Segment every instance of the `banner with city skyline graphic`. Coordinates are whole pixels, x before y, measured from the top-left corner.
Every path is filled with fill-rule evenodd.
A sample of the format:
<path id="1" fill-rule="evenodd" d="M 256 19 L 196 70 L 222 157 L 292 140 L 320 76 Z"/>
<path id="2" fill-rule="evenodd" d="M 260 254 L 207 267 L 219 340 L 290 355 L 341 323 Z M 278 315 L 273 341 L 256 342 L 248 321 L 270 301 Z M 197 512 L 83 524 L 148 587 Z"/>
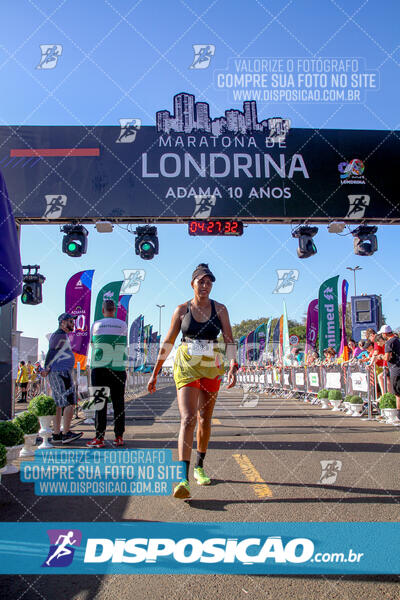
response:
<path id="1" fill-rule="evenodd" d="M 8 188 L 16 219 L 20 222 L 59 222 L 73 218 L 88 222 L 104 217 L 126 221 L 152 218 L 165 222 L 195 218 L 238 218 L 242 220 L 284 222 L 309 220 L 319 222 L 341 219 L 356 223 L 363 219 L 385 223 L 400 222 L 400 205 L 396 192 L 395 177 L 400 141 L 395 132 L 377 131 L 297 129 L 286 117 L 259 115 L 255 100 L 244 101 L 243 110 L 227 109 L 224 114 L 211 118 L 209 103 L 197 100 L 194 95 L 182 92 L 173 97 L 172 112 L 164 108 L 156 113 L 155 126 L 142 126 L 138 119 L 120 119 L 120 127 L 65 127 L 59 126 L 19 127 L 17 132 L 11 127 L 0 127 L 0 163 Z M 82 174 L 77 182 L 76 172 Z"/>

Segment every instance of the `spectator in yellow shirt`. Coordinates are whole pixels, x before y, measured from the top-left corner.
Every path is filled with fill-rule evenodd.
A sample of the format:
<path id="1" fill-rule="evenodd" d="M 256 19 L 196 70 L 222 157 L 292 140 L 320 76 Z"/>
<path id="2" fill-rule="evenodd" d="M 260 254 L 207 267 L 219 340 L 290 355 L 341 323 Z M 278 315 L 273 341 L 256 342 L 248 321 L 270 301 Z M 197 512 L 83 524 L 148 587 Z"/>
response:
<path id="1" fill-rule="evenodd" d="M 29 380 L 29 376 L 28 369 L 24 361 L 20 361 L 19 368 L 16 382 L 21 388 L 22 393 L 21 398 L 18 402 L 27 402 L 27 388 Z"/>

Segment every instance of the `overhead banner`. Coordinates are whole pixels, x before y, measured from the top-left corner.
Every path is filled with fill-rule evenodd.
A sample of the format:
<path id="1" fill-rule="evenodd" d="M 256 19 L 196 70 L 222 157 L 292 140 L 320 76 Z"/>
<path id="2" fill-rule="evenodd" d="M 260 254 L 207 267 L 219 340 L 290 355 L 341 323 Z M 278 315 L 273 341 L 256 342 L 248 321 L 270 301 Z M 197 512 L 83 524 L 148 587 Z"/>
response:
<path id="1" fill-rule="evenodd" d="M 335 276 L 327 280 L 321 285 L 319 290 L 318 305 L 319 339 L 319 353 L 321 357 L 325 349 L 329 347 L 334 348 L 335 352 L 338 353 L 340 342 L 339 320 L 338 301 L 338 293 L 337 289 L 339 276 Z"/>
<path id="2" fill-rule="evenodd" d="M 127 220 L 139 217 L 160 217 L 175 221 L 177 217 L 195 218 L 199 217 L 257 219 L 297 219 L 314 221 L 376 219 L 387 221 L 400 220 L 400 202 L 397 191 L 397 164 L 400 153 L 400 140 L 395 131 L 291 129 L 290 120 L 259 112 L 255 100 L 245 101 L 241 109 L 230 109 L 221 114 L 211 114 L 209 104 L 185 92 L 175 95 L 169 106 L 160 106 L 155 116 L 155 126 L 138 126 L 133 119 L 126 119 L 120 127 L 42 126 L 0 127 L 0 145 L 4 162 L 3 173 L 6 180 L 15 217 L 24 223 L 68 219 L 89 220 L 114 217 Z"/>
<path id="3" fill-rule="evenodd" d="M 75 320 L 75 327 L 73 332 L 69 334 L 70 343 L 75 356 L 75 368 L 80 364 L 81 370 L 86 370 L 87 356 L 90 340 L 90 317 L 91 297 L 92 283 L 94 270 L 86 270 L 75 274 L 69 279 L 66 285 L 65 298 L 65 311 L 77 317 Z"/>
<path id="4" fill-rule="evenodd" d="M 95 311 L 94 319 L 95 321 L 103 318 L 104 316 L 102 312 L 102 305 L 104 300 L 109 299 L 114 300 L 116 307 L 118 304 L 120 294 L 120 290 L 123 282 L 121 281 L 113 281 L 115 282 L 110 282 L 103 286 L 99 292 L 97 297 Z"/>

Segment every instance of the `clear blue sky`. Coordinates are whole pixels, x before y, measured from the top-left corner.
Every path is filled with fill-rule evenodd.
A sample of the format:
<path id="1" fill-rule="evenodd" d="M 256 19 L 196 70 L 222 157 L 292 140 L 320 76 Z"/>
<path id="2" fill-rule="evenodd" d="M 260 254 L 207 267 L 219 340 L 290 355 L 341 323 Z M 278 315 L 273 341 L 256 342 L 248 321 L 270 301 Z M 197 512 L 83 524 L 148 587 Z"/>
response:
<path id="1" fill-rule="evenodd" d="M 228 107 L 242 108 L 242 102 L 233 103 L 226 93 L 215 88 L 213 71 L 226 69 L 231 57 L 362 57 L 367 68 L 379 72 L 379 90 L 367 92 L 363 102 L 355 104 L 259 103 L 259 120 L 280 114 L 291 119 L 293 127 L 360 129 L 398 129 L 399 65 L 398 27 L 400 8 L 398 1 L 320 0 L 173 1 L 169 0 L 141 1 L 20 1 L 4 0 L 1 4 L 0 74 L 1 80 L 0 124 L 48 125 L 117 124 L 122 117 L 141 118 L 143 125 L 155 125 L 155 112 L 163 108 L 172 109 L 172 96 L 182 90 L 196 94 L 196 99 L 210 102 L 211 117 L 220 116 Z M 189 238 L 186 225 L 159 225 L 160 253 L 153 261 L 142 261 L 134 255 L 134 237 L 117 227 L 112 234 L 99 234 L 90 226 L 88 255 L 76 260 L 61 254 L 61 234 L 56 226 L 24 226 L 21 239 L 22 263 L 39 263 L 46 278 L 43 305 L 33 307 L 18 305 L 18 327 L 28 336 L 39 337 L 42 350 L 46 347 L 45 334 L 55 329 L 57 316 L 64 308 L 65 281 L 78 270 L 95 268 L 93 301 L 102 284 L 121 277 L 123 268 L 144 268 L 147 274 L 139 293 L 131 299 L 130 319 L 141 313 L 158 328 L 158 304 L 163 304 L 163 334 L 175 306 L 190 297 L 190 274 L 198 262 L 208 261 L 217 278 L 212 297 L 227 304 L 233 324 L 247 318 L 281 314 L 283 297 L 287 303 L 289 318 L 301 319 L 310 300 L 315 298 L 321 281 L 331 275 L 351 275 L 345 267 L 359 265 L 364 269 L 358 274 L 358 292 L 383 294 L 383 309 L 389 324 L 400 326 L 399 303 L 398 227 L 380 227 L 378 233 L 379 251 L 372 258 L 355 257 L 351 238 L 329 234 L 322 225 L 316 240 L 319 255 L 300 261 L 296 254 L 297 242 L 290 237 L 290 226 L 249 226 L 241 239 Z M 299 280 L 290 295 L 272 294 L 277 280 L 275 269 L 299 269 Z M 40 56 L 40 44 L 60 44 L 64 47 L 56 68 L 49 70 L 36 69 Z M 215 54 L 208 69 L 189 69 L 193 56 L 192 44 L 215 44 Z M 353 292 L 353 278 L 348 279 Z"/>

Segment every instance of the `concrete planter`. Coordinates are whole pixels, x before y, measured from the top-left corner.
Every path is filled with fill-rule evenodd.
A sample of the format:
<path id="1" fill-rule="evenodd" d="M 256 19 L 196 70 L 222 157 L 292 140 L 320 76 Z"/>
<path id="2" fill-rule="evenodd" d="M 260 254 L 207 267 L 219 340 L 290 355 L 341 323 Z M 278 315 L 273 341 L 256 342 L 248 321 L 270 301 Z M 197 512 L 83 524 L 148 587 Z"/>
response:
<path id="1" fill-rule="evenodd" d="M 359 416 L 362 413 L 363 409 L 363 404 L 353 404 L 351 403 L 352 416 L 355 417 Z"/>
<path id="2" fill-rule="evenodd" d="M 5 467 L 1 471 L 2 474 L 5 475 L 13 474 L 19 472 L 19 465 L 13 465 L 12 462 L 18 459 L 21 450 L 23 446 L 21 444 L 16 446 L 6 447 L 7 453 L 7 463 Z"/>
<path id="3" fill-rule="evenodd" d="M 49 439 L 52 435 L 52 431 L 51 424 L 53 419 L 53 415 L 48 415 L 44 416 L 40 416 L 39 419 L 40 425 L 41 427 L 39 431 L 39 435 L 43 440 L 38 449 L 49 449 L 53 448 L 53 447 Z"/>
<path id="4" fill-rule="evenodd" d="M 25 434 L 24 437 L 24 445 L 21 450 L 19 456 L 22 457 L 34 456 L 35 452 L 35 448 L 37 435 L 36 433 L 32 434 Z"/>

